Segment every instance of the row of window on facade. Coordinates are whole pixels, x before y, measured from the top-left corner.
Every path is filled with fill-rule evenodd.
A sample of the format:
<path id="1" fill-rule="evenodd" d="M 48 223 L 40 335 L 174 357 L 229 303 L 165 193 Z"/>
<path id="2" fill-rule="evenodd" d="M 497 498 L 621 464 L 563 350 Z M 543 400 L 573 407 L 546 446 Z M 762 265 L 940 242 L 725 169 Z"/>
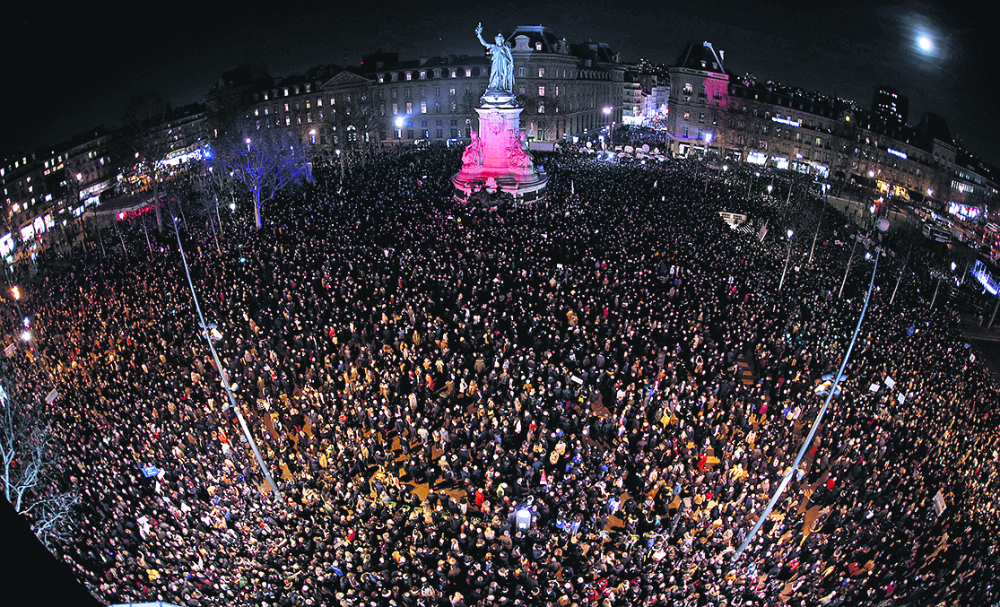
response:
<path id="1" fill-rule="evenodd" d="M 378 74 L 377 79 L 379 84 L 385 84 L 388 76 L 388 82 L 410 81 L 414 80 L 414 72 L 410 71 L 404 72 L 392 72 L 388 74 Z M 466 78 L 479 77 L 481 73 L 481 68 L 476 67 L 472 68 L 450 68 L 448 74 L 453 79 L 458 78 L 460 73 Z M 419 70 L 416 74 L 418 80 L 428 80 L 428 70 Z M 433 78 L 442 78 L 442 68 L 435 68 L 429 72 Z"/>
<path id="2" fill-rule="evenodd" d="M 281 89 L 273 89 L 269 95 L 268 91 L 261 94 L 264 101 L 268 101 L 272 94 L 275 98 L 279 98 L 279 90 L 282 92 L 284 97 L 290 96 L 290 94 L 299 95 L 301 90 L 303 89 L 306 94 L 310 93 L 312 88 L 312 83 L 305 83 L 301 89 L 299 85 L 295 85 L 290 87 L 284 87 Z M 257 94 L 255 94 L 255 99 L 257 99 Z"/>
<path id="3" fill-rule="evenodd" d="M 481 67 L 468 67 L 464 68 L 448 68 L 446 72 L 443 68 L 435 68 L 431 70 L 425 70 L 398 72 L 392 72 L 387 74 L 381 73 L 377 75 L 378 83 L 394 82 L 419 80 L 440 79 L 443 75 L 452 79 L 458 79 L 462 74 L 466 78 L 479 77 L 482 73 Z M 543 67 L 537 67 L 537 78 L 551 77 L 558 78 L 573 78 L 573 71 L 568 69 L 550 69 Z M 523 78 L 529 76 L 527 67 L 519 67 L 517 77 Z M 533 68 L 532 75 L 536 73 Z"/>

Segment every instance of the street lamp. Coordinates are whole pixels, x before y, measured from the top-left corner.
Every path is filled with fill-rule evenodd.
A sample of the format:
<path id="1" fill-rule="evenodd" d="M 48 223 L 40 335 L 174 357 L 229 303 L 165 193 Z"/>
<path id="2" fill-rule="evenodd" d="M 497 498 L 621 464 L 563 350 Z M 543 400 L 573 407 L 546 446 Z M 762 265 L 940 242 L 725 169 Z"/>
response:
<path id="1" fill-rule="evenodd" d="M 230 405 L 234 412 L 239 422 L 244 435 L 251 448 L 260 469 L 273 492 L 279 499 L 283 498 L 259 451 L 258 447 L 235 400 L 228 377 L 224 374 L 222 365 L 214 348 L 213 331 L 215 327 L 205 321 L 193 284 L 180 236 L 176 216 L 174 222 L 174 227 L 184 268 L 194 302 L 203 336 L 207 342 L 220 377 L 222 385 L 226 391 Z"/>
<path id="2" fill-rule="evenodd" d="M 123 247 L 123 253 L 128 254 L 127 248 L 124 241 L 122 233 L 118 225 L 118 221 L 122 221 L 125 216 L 124 212 L 120 212 L 117 217 L 117 221 L 113 222 L 117 233 L 118 233 Z"/>
<path id="3" fill-rule="evenodd" d="M 779 282 L 779 292 L 782 290 L 783 284 L 789 263 L 790 258 L 791 246 L 791 240 L 794 233 L 792 229 L 787 229 L 787 250 L 786 259 L 783 270 L 781 278 Z"/>
<path id="4" fill-rule="evenodd" d="M 944 278 L 945 274 L 943 271 L 935 269 L 931 269 L 931 277 L 937 278 L 937 281 L 935 289 L 929 309 L 933 310 L 935 304 L 942 278 Z M 954 264 L 952 264 L 952 265 L 954 269 Z"/>

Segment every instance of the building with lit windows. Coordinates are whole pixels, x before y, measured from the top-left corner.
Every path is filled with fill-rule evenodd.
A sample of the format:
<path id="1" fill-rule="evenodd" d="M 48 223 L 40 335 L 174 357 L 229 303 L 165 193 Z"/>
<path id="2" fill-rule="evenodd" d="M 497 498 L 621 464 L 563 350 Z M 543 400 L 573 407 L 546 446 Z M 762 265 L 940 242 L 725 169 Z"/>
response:
<path id="1" fill-rule="evenodd" d="M 875 88 L 873 97 L 872 110 L 871 114 L 873 119 L 889 124 L 906 124 L 908 120 L 908 98 L 902 95 L 894 88 L 880 85 Z"/>
<path id="2" fill-rule="evenodd" d="M 119 166 L 116 134 L 102 126 L 79 134 L 66 143 L 38 150 L 30 155 L 8 161 L 0 170 L 4 193 L 6 229 L 0 236 L 0 254 L 7 256 L 16 242 L 32 245 L 41 239 L 50 231 L 81 215 L 88 204 L 96 204 L 101 193 L 115 186 Z"/>
<path id="3" fill-rule="evenodd" d="M 0 233 L 0 256 L 7 257 L 19 244 L 22 251 L 35 250 L 46 238 L 62 239 L 61 228 L 90 208 L 100 204 L 103 198 L 120 194 L 125 186 L 122 169 L 134 158 L 135 151 L 120 131 L 110 130 L 102 126 L 77 134 L 64 143 L 39 149 L 30 154 L 5 160 L 0 167 L 0 182 L 3 188 L 5 226 Z M 193 104 L 169 112 L 166 121 L 148 125 L 149 131 L 164 142 L 163 156 L 159 161 L 166 179 L 177 165 L 202 157 L 207 150 L 208 137 L 205 105 Z"/>
<path id="4" fill-rule="evenodd" d="M 400 60 L 397 53 L 378 52 L 364 57 L 361 65 L 347 68 L 328 66 L 277 81 L 254 70 L 228 71 L 207 98 L 210 116 L 231 115 L 231 108 L 243 104 L 243 113 L 255 128 L 292 129 L 303 143 L 311 144 L 317 152 L 345 157 L 361 148 L 411 144 L 422 139 L 433 142 L 466 141 L 479 124 L 475 110 L 488 83 L 490 64 L 488 56 L 449 56 Z M 550 142 L 597 132 L 622 122 L 625 88 L 623 64 L 606 43 L 570 43 L 542 26 L 520 26 L 506 38 L 514 58 L 515 96 L 524 108 L 520 123 L 530 142 Z"/>
<path id="5" fill-rule="evenodd" d="M 650 122 L 665 125 L 672 152 L 681 156 L 709 154 L 770 167 L 820 176 L 834 182 L 864 187 L 876 201 L 893 199 L 929 203 L 942 209 L 948 203 L 997 195 L 996 178 L 987 166 L 960 148 L 953 140 L 944 121 L 935 114 L 927 114 L 915 128 L 906 125 L 907 99 L 889 87 L 878 87 L 874 107 L 879 114 L 863 110 L 853 102 L 771 82 L 764 83 L 751 76 L 737 77 L 728 74 L 722 66 L 721 57 L 708 42 L 687 44 L 676 65 L 668 69 L 670 80 L 666 109 L 662 108 L 663 86 L 652 89 L 647 116 Z"/>
<path id="6" fill-rule="evenodd" d="M 935 201 L 940 206 L 949 201 L 960 200 L 977 187 L 984 196 L 996 191 L 996 185 L 983 165 L 978 170 L 963 165 L 966 156 L 953 141 L 943 120 L 930 113 L 916 128 L 877 120 L 853 103 L 771 83 L 760 83 L 750 77 L 731 81 L 725 127 L 729 145 L 716 151 L 731 157 L 762 165 L 820 175 L 834 181 L 864 186 L 877 198 L 916 201 Z"/>
<path id="7" fill-rule="evenodd" d="M 676 154 L 685 156 L 690 153 L 703 154 L 709 149 L 727 145 L 727 130 L 719 127 L 727 107 L 729 75 L 723 67 L 721 58 L 709 42 L 687 43 L 675 66 L 668 69 L 670 83 L 669 94 L 669 112 L 666 118 L 666 126 L 670 148 Z"/>

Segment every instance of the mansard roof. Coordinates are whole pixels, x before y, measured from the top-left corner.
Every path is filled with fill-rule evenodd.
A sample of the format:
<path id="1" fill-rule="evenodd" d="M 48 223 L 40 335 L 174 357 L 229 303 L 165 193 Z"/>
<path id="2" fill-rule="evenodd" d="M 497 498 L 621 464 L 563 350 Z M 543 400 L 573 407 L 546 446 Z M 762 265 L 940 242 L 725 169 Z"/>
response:
<path id="1" fill-rule="evenodd" d="M 528 38 L 528 45 L 533 51 L 536 47 L 536 43 L 542 42 L 542 52 L 554 53 L 558 52 L 557 47 L 559 40 L 549 28 L 544 26 L 528 26 L 520 25 L 507 38 L 507 42 L 513 46 L 515 38 L 522 35 Z"/>
<path id="2" fill-rule="evenodd" d="M 710 43 L 711 42 L 690 42 L 686 45 L 677 62 L 675 67 L 723 74 L 727 74 L 723 66 L 720 58 Z"/>

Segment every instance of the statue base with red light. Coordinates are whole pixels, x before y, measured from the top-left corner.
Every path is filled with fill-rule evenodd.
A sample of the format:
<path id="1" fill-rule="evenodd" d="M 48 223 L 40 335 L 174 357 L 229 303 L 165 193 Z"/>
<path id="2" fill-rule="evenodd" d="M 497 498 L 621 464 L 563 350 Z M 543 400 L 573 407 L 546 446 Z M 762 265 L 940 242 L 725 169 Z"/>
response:
<path id="1" fill-rule="evenodd" d="M 455 198 L 463 202 L 468 200 L 471 194 L 484 190 L 492 194 L 500 191 L 508 193 L 521 202 L 531 202 L 544 197 L 548 177 L 536 169 L 531 158 L 524 135 L 520 131 L 520 115 L 523 110 L 510 92 L 488 89 L 476 111 L 479 115 L 480 131 L 471 133 L 472 140 L 463 153 L 461 171 L 451 178 L 456 190 Z"/>

